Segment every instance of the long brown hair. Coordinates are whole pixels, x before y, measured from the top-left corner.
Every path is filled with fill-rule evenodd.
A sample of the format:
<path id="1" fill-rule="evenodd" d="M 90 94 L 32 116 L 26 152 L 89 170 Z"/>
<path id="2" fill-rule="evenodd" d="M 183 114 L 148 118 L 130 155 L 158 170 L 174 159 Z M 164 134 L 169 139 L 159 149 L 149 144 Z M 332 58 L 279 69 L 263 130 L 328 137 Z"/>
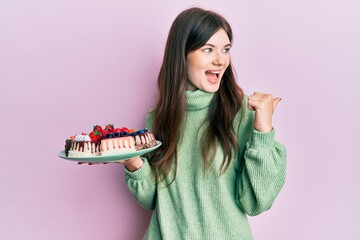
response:
<path id="1" fill-rule="evenodd" d="M 186 58 L 188 53 L 198 49 L 207 43 L 207 42 L 219 29 L 224 29 L 229 37 L 230 42 L 232 42 L 232 31 L 228 22 L 220 15 L 214 12 L 205 10 L 198 8 L 190 8 L 180 13 L 174 21 L 170 29 L 165 49 L 164 59 L 158 77 L 158 87 L 159 93 L 154 115 L 152 130 L 158 140 L 162 141 L 162 146 L 152 154 L 150 164 L 157 181 L 161 181 L 166 178 L 174 166 L 174 177 L 172 181 L 175 179 L 177 168 L 177 144 L 180 137 L 180 131 L 184 118 L 186 106 L 186 93 L 187 73 Z M 232 124 L 234 118 L 241 106 L 243 95 L 241 88 L 237 85 L 231 63 L 223 75 L 219 89 L 215 94 L 210 106 L 208 116 L 207 129 L 202 137 L 203 141 L 202 148 L 205 164 L 205 169 L 208 169 L 212 162 L 217 148 L 216 144 L 218 141 L 223 150 L 223 161 L 220 169 L 222 173 L 226 171 L 237 148 L 237 142 Z"/>

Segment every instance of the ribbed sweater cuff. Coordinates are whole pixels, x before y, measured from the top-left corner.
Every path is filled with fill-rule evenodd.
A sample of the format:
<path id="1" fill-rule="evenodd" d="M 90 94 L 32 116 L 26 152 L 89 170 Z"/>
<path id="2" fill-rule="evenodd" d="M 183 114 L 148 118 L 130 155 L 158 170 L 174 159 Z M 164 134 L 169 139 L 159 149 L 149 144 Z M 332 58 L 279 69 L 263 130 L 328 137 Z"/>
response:
<path id="1" fill-rule="evenodd" d="M 150 165 L 146 159 L 145 158 L 141 158 L 144 162 L 144 164 L 138 169 L 132 172 L 128 170 L 125 167 L 125 171 L 127 175 L 131 178 L 135 180 L 139 180 L 143 179 L 147 177 L 151 174 L 151 169 Z"/>
<path id="2" fill-rule="evenodd" d="M 253 133 L 252 138 L 250 139 L 248 147 L 254 149 L 262 149 L 271 148 L 274 146 L 275 142 L 275 130 L 273 127 L 272 131 L 264 133 L 265 132 L 261 132 L 254 130 Z"/>

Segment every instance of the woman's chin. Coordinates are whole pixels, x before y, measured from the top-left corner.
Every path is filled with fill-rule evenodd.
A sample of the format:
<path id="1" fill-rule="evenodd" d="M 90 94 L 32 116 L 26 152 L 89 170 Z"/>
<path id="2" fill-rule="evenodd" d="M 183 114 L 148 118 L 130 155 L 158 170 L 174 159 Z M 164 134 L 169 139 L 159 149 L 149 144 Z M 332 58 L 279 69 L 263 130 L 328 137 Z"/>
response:
<path id="1" fill-rule="evenodd" d="M 212 85 L 204 87 L 200 87 L 199 89 L 205 92 L 212 93 L 214 93 L 218 91 L 219 89 L 220 84 L 212 84 Z"/>

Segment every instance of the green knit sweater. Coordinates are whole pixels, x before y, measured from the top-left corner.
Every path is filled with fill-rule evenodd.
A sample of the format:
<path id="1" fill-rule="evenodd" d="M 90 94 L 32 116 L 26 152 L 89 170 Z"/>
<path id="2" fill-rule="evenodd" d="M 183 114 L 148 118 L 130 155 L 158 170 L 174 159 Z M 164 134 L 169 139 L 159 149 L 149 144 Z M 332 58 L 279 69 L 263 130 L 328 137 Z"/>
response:
<path id="1" fill-rule="evenodd" d="M 232 161 L 227 171 L 219 176 L 219 170 L 223 157 L 222 149 L 217 149 L 212 168 L 204 173 L 204 162 L 200 148 L 199 140 L 203 131 L 202 124 L 206 119 L 209 105 L 213 95 L 199 90 L 186 92 L 188 104 L 186 115 L 186 120 L 182 129 L 182 137 L 178 144 L 178 166 L 175 181 L 168 187 L 164 186 L 171 178 L 165 183 L 155 184 L 152 177 L 150 165 L 144 157 L 144 165 L 134 172 L 126 171 L 125 178 L 129 190 L 141 205 L 145 208 L 153 211 L 151 221 L 146 233 L 144 239 L 158 240 L 163 239 L 167 240 L 190 239 L 194 240 L 245 239 L 253 239 L 246 215 L 257 215 L 270 208 L 283 185 L 285 180 L 286 162 L 286 152 L 284 146 L 274 140 L 274 131 L 266 133 L 257 132 L 253 127 L 254 112 L 247 109 L 247 97 L 244 101 L 242 108 L 246 111 L 244 116 L 239 112 L 235 118 L 234 122 L 238 143 L 238 153 Z M 153 113 L 149 112 L 147 119 L 147 125 L 151 130 Z"/>

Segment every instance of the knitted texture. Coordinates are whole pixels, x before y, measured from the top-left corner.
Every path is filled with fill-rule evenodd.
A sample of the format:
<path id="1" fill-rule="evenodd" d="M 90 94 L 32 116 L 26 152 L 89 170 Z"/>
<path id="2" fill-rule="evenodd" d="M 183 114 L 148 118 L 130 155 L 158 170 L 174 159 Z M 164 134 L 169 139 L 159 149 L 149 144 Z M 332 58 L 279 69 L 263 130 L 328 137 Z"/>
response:
<path id="1" fill-rule="evenodd" d="M 149 163 L 145 157 L 143 167 L 133 172 L 126 171 L 125 177 L 129 190 L 141 205 L 145 208 L 153 211 L 151 222 L 143 239 L 159 240 L 163 239 L 167 240 L 190 239 L 194 240 L 245 239 L 253 239 L 246 215 L 255 216 L 270 208 L 283 185 L 285 180 L 286 160 L 286 152 L 284 146 L 274 140 L 275 130 L 264 134 L 253 129 L 254 112 L 247 109 L 247 98 L 245 97 L 242 109 L 244 114 L 240 110 L 233 121 L 238 143 L 238 151 L 226 172 L 221 175 L 219 170 L 224 157 L 220 146 L 216 152 L 214 161 L 209 170 L 204 171 L 204 162 L 199 141 L 204 130 L 202 123 L 206 120 L 209 104 L 214 95 L 200 90 L 186 92 L 188 104 L 186 115 L 186 120 L 182 129 L 182 137 L 178 143 L 178 165 L 175 181 L 169 186 L 165 185 L 171 181 L 172 175 L 162 183 L 154 184 Z M 147 127 L 151 129 L 153 113 L 149 112 L 147 120 Z"/>

